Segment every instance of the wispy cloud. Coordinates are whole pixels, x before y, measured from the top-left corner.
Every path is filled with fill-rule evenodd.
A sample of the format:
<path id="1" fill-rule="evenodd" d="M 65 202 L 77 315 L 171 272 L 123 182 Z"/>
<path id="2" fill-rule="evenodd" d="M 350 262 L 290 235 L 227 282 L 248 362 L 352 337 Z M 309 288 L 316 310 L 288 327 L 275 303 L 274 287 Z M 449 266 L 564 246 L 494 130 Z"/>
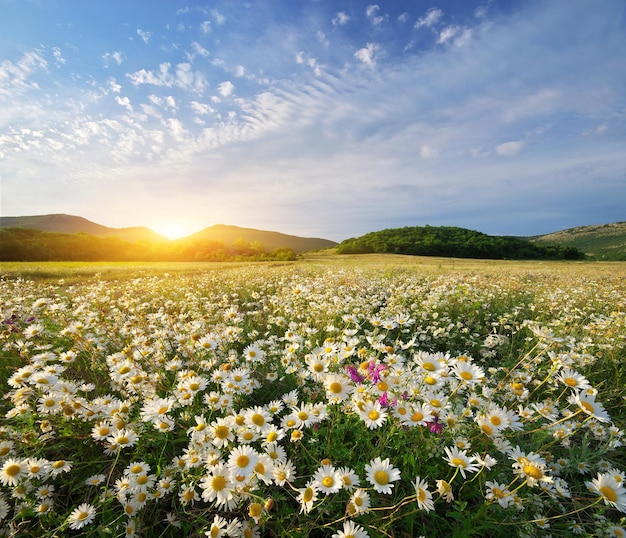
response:
<path id="1" fill-rule="evenodd" d="M 437 8 L 430 8 L 424 16 L 420 17 L 414 25 L 415 29 L 419 29 L 423 27 L 432 27 L 442 18 L 444 14 L 442 10 Z"/>
<path id="2" fill-rule="evenodd" d="M 152 33 L 144 30 L 138 27 L 137 32 L 137 36 L 138 34 L 143 41 L 143 42 L 147 44 L 150 40 L 152 35 Z"/>
<path id="3" fill-rule="evenodd" d="M 510 156 L 518 154 L 522 150 L 524 146 L 524 141 L 519 140 L 515 141 L 508 141 L 498 145 L 494 148 L 497 154 L 505 156 Z"/>
<path id="4" fill-rule="evenodd" d="M 380 44 L 376 43 L 367 43 L 366 46 L 356 51 L 354 55 L 358 60 L 369 67 L 374 67 L 376 64 L 377 58 L 379 58 L 382 50 Z"/>
<path id="5" fill-rule="evenodd" d="M 337 13 L 332 19 L 332 24 L 335 26 L 344 26 L 349 22 L 350 18 L 345 12 L 337 12 Z"/>

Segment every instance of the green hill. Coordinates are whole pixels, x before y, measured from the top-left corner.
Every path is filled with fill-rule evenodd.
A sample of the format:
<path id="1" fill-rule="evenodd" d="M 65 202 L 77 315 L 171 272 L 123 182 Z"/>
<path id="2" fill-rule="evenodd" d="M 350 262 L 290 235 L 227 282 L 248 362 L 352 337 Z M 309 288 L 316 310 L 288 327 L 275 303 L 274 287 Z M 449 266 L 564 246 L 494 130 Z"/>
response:
<path id="1" fill-rule="evenodd" d="M 191 240 L 203 240 L 218 241 L 228 245 L 232 245 L 236 242 L 242 240 L 248 244 L 259 243 L 263 244 L 268 252 L 278 248 L 290 248 L 297 254 L 309 251 L 318 250 L 334 247 L 337 243 L 329 240 L 318 238 L 308 238 L 290 235 L 278 232 L 260 230 L 229 225 L 218 224 L 207 228 L 190 236 L 177 240 L 181 242 Z"/>
<path id="2" fill-rule="evenodd" d="M 619 260 L 626 261 L 626 222 L 616 222 L 609 224 L 585 226 L 572 228 L 544 235 L 527 238 L 533 243 L 545 245 L 561 245 L 574 247 L 583 252 L 588 256 L 600 260 Z"/>
<path id="3" fill-rule="evenodd" d="M 0 228 L 24 228 L 66 234 L 76 234 L 81 233 L 101 237 L 116 237 L 125 241 L 132 242 L 140 241 L 165 242 L 170 240 L 145 227 L 112 228 L 95 223 L 79 216 L 63 214 L 51 214 L 47 215 L 6 217 L 0 217 Z"/>
<path id="4" fill-rule="evenodd" d="M 58 214 L 24 217 L 0 217 L 0 261 L 131 261 L 204 261 L 251 260 L 292 260 L 300 253 L 332 247 L 338 244 L 326 239 L 300 237 L 274 232 L 234 226 L 218 225 L 207 228 L 190 236 L 172 241 L 144 227 L 124 228 L 110 228 L 76 216 Z"/>
<path id="5" fill-rule="evenodd" d="M 412 255 L 492 259 L 582 259 L 585 255 L 574 247 L 557 245 L 541 245 L 516 237 L 492 236 L 479 232 L 457 227 L 443 226 L 437 227 L 426 226 L 422 227 L 409 227 L 390 229 L 369 233 L 357 238 L 346 239 L 337 248 L 338 253 L 352 254 L 361 253 L 391 253 Z"/>

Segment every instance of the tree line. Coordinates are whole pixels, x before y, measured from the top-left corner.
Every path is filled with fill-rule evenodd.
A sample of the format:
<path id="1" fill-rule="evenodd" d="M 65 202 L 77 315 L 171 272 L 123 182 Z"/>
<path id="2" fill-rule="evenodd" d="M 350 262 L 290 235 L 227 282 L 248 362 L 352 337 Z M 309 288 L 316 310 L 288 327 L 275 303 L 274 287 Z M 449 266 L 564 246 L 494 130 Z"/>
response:
<path id="1" fill-rule="evenodd" d="M 179 240 L 166 243 L 156 243 L 145 240 L 132 243 L 113 236 L 105 237 L 95 236 L 82 233 L 68 234 L 21 228 L 2 228 L 0 232 L 0 261 L 245 261 L 288 261 L 297 259 L 295 252 L 289 247 L 276 248 L 267 253 L 264 245 L 257 241 L 248 242 L 243 239 L 237 239 L 231 246 L 218 241 L 198 239 Z"/>
<path id="2" fill-rule="evenodd" d="M 445 226 L 437 227 L 428 225 L 423 227 L 407 227 L 383 230 L 366 234 L 360 237 L 347 239 L 338 245 L 337 252 L 341 254 L 384 253 L 391 253 L 411 255 L 486 259 L 514 259 L 579 260 L 585 258 L 585 254 L 573 247 L 560 245 L 539 245 L 520 238 L 509 236 L 492 236 L 479 232 L 457 227 Z"/>

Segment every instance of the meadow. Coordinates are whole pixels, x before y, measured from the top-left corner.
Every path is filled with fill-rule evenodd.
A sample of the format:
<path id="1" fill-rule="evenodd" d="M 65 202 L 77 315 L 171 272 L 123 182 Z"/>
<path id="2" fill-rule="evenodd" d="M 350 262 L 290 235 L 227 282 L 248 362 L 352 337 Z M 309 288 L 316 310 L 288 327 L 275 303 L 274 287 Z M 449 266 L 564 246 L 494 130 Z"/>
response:
<path id="1" fill-rule="evenodd" d="M 156 264 L 0 263 L 2 326 L 0 357 L 0 536 L 53 537 L 60 536 L 358 537 L 440 537 L 626 536 L 626 452 L 623 446 L 626 417 L 626 265 L 622 263 L 480 261 L 386 255 L 337 256 L 317 254 L 292 263 Z"/>

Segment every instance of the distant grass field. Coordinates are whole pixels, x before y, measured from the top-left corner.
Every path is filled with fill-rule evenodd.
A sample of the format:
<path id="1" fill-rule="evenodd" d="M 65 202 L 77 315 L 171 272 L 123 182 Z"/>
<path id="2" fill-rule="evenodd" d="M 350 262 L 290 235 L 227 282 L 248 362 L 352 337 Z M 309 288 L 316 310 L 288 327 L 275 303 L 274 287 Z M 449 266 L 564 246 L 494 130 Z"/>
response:
<path id="1" fill-rule="evenodd" d="M 0 275 L 9 278 L 23 278 L 39 281 L 64 279 L 68 283 L 84 281 L 94 278 L 105 280 L 111 280 L 163 275 L 165 273 L 191 275 L 212 271 L 227 270 L 242 267 L 279 267 L 286 266 L 320 268 L 362 268 L 373 269 L 396 268 L 410 268 L 428 273 L 458 271 L 480 271 L 495 272 L 502 271 L 543 272 L 581 272 L 585 274 L 622 273 L 626 276 L 626 262 L 532 261 L 487 260 L 459 258 L 411 256 L 387 254 L 337 255 L 331 251 L 301 255 L 297 261 L 291 262 L 0 262 Z"/>

